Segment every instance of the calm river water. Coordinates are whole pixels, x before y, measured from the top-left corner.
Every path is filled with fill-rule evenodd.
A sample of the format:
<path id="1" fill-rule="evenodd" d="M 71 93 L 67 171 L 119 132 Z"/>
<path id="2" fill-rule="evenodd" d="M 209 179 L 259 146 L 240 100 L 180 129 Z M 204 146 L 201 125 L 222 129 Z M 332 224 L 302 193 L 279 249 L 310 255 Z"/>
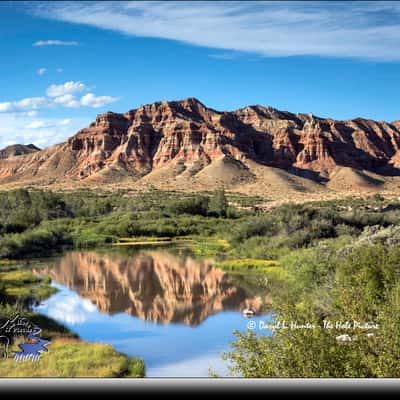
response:
<path id="1" fill-rule="evenodd" d="M 116 251 L 72 251 L 38 269 L 36 273 L 51 276 L 54 286 L 60 289 L 57 293 L 36 307 L 37 311 L 62 323 L 86 341 L 109 343 L 117 350 L 126 354 L 143 358 L 146 365 L 146 377 L 207 377 L 210 369 L 218 374 L 227 375 L 227 365 L 221 360 L 221 353 L 229 351 L 234 331 L 246 331 L 249 320 L 242 315 L 243 310 L 250 307 L 256 311 L 255 321 L 269 321 L 268 306 L 268 292 L 261 276 L 250 275 L 228 274 L 215 267 L 213 260 L 193 258 L 185 249 L 126 249 L 123 253 Z"/>

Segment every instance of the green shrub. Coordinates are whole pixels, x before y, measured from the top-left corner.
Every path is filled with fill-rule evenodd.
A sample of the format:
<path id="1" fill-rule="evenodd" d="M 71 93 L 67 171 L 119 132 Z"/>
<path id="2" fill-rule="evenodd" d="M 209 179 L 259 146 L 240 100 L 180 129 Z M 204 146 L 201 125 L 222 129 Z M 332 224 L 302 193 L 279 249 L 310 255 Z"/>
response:
<path id="1" fill-rule="evenodd" d="M 207 216 L 208 214 L 209 198 L 205 196 L 200 196 L 176 201 L 171 201 L 167 206 L 167 212 L 168 212 L 174 215 L 186 214 Z"/>
<path id="2" fill-rule="evenodd" d="M 72 244 L 70 239 L 63 230 L 56 227 L 51 228 L 48 226 L 44 226 L 18 234 L 9 235 L 0 239 L 0 258 L 20 258 L 31 255 L 48 255 L 53 253 L 55 249 L 59 248 L 63 245 Z"/>

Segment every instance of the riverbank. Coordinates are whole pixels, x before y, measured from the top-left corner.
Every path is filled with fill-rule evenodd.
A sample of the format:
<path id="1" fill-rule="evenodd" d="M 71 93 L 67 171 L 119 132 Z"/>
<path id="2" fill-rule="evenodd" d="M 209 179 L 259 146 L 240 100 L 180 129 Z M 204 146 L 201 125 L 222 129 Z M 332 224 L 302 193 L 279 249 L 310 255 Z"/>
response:
<path id="1" fill-rule="evenodd" d="M 145 377 L 145 367 L 143 361 L 134 357 L 129 357 L 116 351 L 109 345 L 98 343 L 90 343 L 81 340 L 64 326 L 49 318 L 32 311 L 30 306 L 44 300 L 56 292 L 55 288 L 50 285 L 50 279 L 40 278 L 28 270 L 15 268 L 10 260 L 6 265 L 0 268 L 0 326 L 17 315 L 27 319 L 32 323 L 42 329 L 41 339 L 51 340 L 48 346 L 48 352 L 43 352 L 39 362 L 26 361 L 17 363 L 12 357 L 14 351 L 18 352 L 22 350 L 18 346 L 22 338 L 16 338 L 15 342 L 11 344 L 8 350 L 8 358 L 0 360 L 0 374 L 1 378 L 22 377 L 55 377 L 59 378 L 82 377 L 94 377 L 98 378 L 113 377 Z"/>
<path id="2" fill-rule="evenodd" d="M 0 203 L 3 232 L 0 236 L 0 255 L 4 257 L 33 257 L 48 252 L 49 243 L 60 249 L 65 245 L 75 249 L 89 249 L 101 246 L 129 252 L 131 248 L 166 246 L 182 243 L 192 248 L 194 256 L 213 258 L 214 265 L 228 272 L 250 292 L 256 292 L 259 280 L 268 281 L 273 307 L 278 316 L 302 325 L 323 326 L 324 320 L 356 320 L 361 323 L 380 321 L 381 330 L 377 333 L 369 332 L 368 341 L 361 335 L 353 335 L 355 339 L 344 347 L 336 342 L 336 337 L 348 334 L 334 329 L 303 332 L 277 332 L 273 341 L 258 337 L 255 331 L 249 336 L 239 335 L 229 356 L 235 368 L 231 374 L 239 373 L 244 376 L 293 377 L 376 377 L 400 376 L 400 370 L 395 366 L 400 357 L 398 320 L 392 316 L 389 309 L 398 310 L 399 276 L 400 255 L 396 252 L 400 241 L 400 202 L 377 195 L 364 199 L 349 199 L 299 204 L 286 204 L 262 213 L 254 206 L 241 207 L 229 201 L 229 196 L 223 192 L 185 195 L 155 192 L 137 197 L 100 193 L 48 193 L 37 191 L 2 192 L 4 202 Z M 252 357 L 255 351 L 264 360 L 263 365 L 275 366 L 269 370 Z M 278 364 L 285 359 L 292 360 L 289 364 Z M 48 233 L 53 241 L 48 242 Z"/>

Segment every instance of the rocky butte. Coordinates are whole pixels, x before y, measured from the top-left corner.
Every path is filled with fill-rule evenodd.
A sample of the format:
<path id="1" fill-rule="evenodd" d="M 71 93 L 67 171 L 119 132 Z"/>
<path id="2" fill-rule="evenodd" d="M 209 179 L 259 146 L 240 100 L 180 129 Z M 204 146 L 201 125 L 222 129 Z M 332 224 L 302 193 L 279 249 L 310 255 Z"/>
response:
<path id="1" fill-rule="evenodd" d="M 33 146 L 12 146 L 19 151 L 0 150 L 0 186 L 5 188 L 28 185 L 40 185 L 66 187 L 106 185 L 131 188 L 156 187 L 162 189 L 189 190 L 205 190 L 223 186 L 227 189 L 276 197 L 299 195 L 310 193 L 323 194 L 347 191 L 397 191 L 400 183 L 400 121 L 381 122 L 360 118 L 343 121 L 317 117 L 311 114 L 292 113 L 258 105 L 249 106 L 230 112 L 215 111 L 194 98 L 178 101 L 163 101 L 145 105 L 122 114 L 108 112 L 97 116 L 96 120 L 63 143 L 41 150 Z"/>

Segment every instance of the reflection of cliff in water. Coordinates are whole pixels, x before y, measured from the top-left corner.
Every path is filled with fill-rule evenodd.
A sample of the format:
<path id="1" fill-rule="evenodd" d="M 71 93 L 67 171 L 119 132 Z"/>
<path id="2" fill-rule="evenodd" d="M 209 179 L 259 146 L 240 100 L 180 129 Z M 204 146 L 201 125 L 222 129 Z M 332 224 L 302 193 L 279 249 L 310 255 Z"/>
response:
<path id="1" fill-rule="evenodd" d="M 213 267 L 211 262 L 206 260 L 195 260 L 189 257 L 178 257 L 162 251 L 142 252 L 128 258 L 123 258 L 116 254 L 104 255 L 93 252 L 69 252 L 55 265 L 40 271 L 49 275 L 56 281 L 74 290 L 80 295 L 96 304 L 100 311 L 112 314 L 124 312 L 142 319 L 165 323 L 179 322 L 191 325 L 197 325 L 214 313 L 224 310 L 241 310 L 246 307 L 251 307 L 259 312 L 262 302 L 260 297 L 247 298 L 244 290 L 234 285 L 229 276 L 221 270 Z"/>

